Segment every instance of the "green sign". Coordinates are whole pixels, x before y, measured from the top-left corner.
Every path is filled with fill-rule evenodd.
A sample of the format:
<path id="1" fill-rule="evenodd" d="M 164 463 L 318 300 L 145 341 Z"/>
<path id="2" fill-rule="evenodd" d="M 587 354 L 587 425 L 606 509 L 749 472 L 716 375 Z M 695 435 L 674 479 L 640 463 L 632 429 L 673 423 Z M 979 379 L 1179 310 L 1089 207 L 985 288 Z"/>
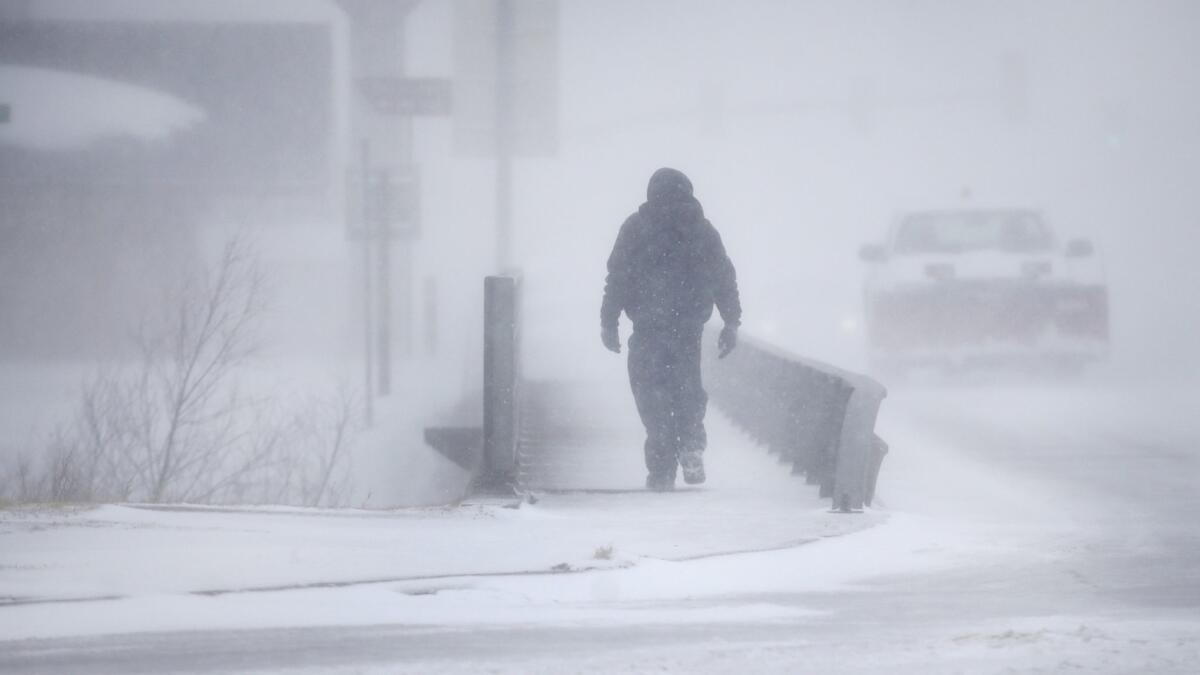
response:
<path id="1" fill-rule="evenodd" d="M 0 103 L 0 124 L 9 123 L 11 118 L 11 106 L 7 104 Z"/>

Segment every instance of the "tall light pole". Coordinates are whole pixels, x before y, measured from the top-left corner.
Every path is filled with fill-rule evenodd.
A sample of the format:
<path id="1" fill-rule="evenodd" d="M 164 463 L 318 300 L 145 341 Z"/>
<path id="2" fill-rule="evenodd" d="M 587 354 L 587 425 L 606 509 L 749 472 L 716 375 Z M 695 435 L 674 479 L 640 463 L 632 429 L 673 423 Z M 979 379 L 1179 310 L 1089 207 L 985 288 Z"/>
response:
<path id="1" fill-rule="evenodd" d="M 514 29 L 513 0 L 496 0 L 496 66 L 495 83 L 496 211 L 496 272 L 502 274 L 510 269 L 512 262 L 512 156 L 513 145 L 512 130 L 514 70 Z"/>

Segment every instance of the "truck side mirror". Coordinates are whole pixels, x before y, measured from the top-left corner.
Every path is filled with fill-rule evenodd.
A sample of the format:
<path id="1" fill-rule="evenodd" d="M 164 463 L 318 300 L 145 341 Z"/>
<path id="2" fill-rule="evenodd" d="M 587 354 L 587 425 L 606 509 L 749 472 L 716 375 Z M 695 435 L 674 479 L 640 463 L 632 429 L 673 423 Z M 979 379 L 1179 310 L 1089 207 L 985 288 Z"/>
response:
<path id="1" fill-rule="evenodd" d="M 860 247 L 858 254 L 860 259 L 865 262 L 872 263 L 877 263 L 884 262 L 887 258 L 887 253 L 884 246 L 876 244 L 868 244 Z"/>
<path id="2" fill-rule="evenodd" d="M 1065 252 L 1065 256 L 1069 258 L 1082 258 L 1091 256 L 1094 252 L 1094 245 L 1090 240 L 1084 239 L 1073 239 L 1067 242 Z"/>

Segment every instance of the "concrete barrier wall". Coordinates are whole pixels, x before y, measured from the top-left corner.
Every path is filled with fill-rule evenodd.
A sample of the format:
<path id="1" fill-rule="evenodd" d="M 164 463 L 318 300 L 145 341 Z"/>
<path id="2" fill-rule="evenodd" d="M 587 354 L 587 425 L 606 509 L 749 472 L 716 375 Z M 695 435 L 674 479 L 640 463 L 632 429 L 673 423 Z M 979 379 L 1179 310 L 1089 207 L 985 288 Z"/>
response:
<path id="1" fill-rule="evenodd" d="M 855 511 L 871 503 L 881 460 L 887 446 L 874 432 L 875 421 L 886 389 L 872 378 L 811 359 L 793 355 L 751 337 L 742 336 L 736 349 L 724 359 L 717 359 L 715 348 L 717 330 L 706 330 L 704 366 L 706 387 L 714 404 L 756 440 L 791 466 L 793 473 L 805 475 L 808 483 L 820 485 L 820 495 L 832 499 L 835 510 Z"/>

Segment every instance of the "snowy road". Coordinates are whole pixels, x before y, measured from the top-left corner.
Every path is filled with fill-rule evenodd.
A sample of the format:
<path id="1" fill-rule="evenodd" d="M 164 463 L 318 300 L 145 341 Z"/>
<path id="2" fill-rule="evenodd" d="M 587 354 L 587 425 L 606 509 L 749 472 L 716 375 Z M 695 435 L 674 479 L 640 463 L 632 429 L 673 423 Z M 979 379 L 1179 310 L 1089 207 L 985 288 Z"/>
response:
<path id="1" fill-rule="evenodd" d="M 1200 517 L 1200 437 L 1192 392 L 1016 386 L 1001 388 L 911 388 L 892 391 L 880 429 L 893 446 L 880 485 L 883 525 L 774 551 L 670 560 L 643 555 L 610 569 L 569 574 L 468 577 L 200 598 L 160 592 L 119 601 L 0 608 L 0 670 L 7 672 L 548 672 L 677 671 L 686 672 L 1032 672 L 1191 673 L 1200 671 Z M 784 534 L 769 505 L 751 499 L 742 482 L 715 479 L 708 493 L 664 495 L 674 501 L 623 509 L 635 496 L 610 494 L 597 508 L 637 529 L 649 508 L 672 509 L 702 495 L 712 508 L 742 506 L 710 540 L 761 527 L 772 539 Z M 809 509 L 801 528 L 820 527 L 818 511 Z M 546 504 L 540 518 L 560 517 L 559 506 Z M 653 545 L 648 533 L 630 547 Z M 760 462 L 753 471 L 779 469 Z"/>

